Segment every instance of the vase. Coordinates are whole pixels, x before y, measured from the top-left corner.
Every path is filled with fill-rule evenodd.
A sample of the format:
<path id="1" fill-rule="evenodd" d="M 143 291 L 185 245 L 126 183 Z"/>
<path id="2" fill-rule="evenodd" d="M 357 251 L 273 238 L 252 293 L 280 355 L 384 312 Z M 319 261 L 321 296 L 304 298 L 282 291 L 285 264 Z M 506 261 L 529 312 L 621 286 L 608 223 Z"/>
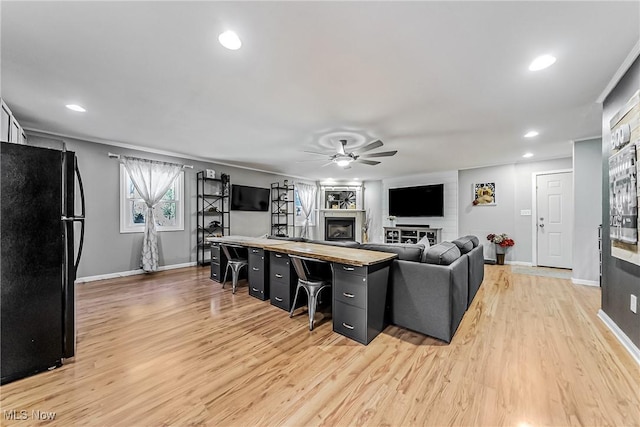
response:
<path id="1" fill-rule="evenodd" d="M 368 238 L 368 232 L 364 231 L 366 232 L 363 232 L 362 239 L 362 243 L 368 243 L 369 239 Z"/>
<path id="2" fill-rule="evenodd" d="M 506 247 L 500 246 L 499 244 L 495 244 L 496 256 L 496 264 L 499 265 L 504 265 Z"/>

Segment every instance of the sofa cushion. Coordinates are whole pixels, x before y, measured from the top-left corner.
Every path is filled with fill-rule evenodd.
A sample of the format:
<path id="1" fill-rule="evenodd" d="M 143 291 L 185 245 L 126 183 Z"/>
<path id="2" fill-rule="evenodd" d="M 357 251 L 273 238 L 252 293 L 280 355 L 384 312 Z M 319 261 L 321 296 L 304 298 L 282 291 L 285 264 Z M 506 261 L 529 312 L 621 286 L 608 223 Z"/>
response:
<path id="1" fill-rule="evenodd" d="M 417 244 L 422 245 L 423 245 L 425 249 L 429 248 L 431 245 L 427 235 L 424 236 L 424 237 L 417 242 Z"/>
<path id="2" fill-rule="evenodd" d="M 454 243 L 448 242 L 443 242 L 430 247 L 425 250 L 421 261 L 432 264 L 449 265 L 462 256 L 461 255 L 460 251 Z"/>
<path id="3" fill-rule="evenodd" d="M 413 261 L 420 262 L 424 248 L 425 247 L 421 244 L 386 243 L 369 243 L 360 245 L 359 249 L 373 250 L 377 251 L 394 253 L 398 255 L 397 259 L 402 260 Z"/>
<path id="4" fill-rule="evenodd" d="M 452 242 L 453 243 L 458 247 L 461 253 L 461 254 L 465 254 L 471 251 L 474 247 L 473 242 L 469 236 L 465 236 L 457 239 Z"/>
<path id="5" fill-rule="evenodd" d="M 473 246 L 474 248 L 478 246 L 479 244 L 479 240 L 477 236 L 473 235 L 468 235 L 463 237 L 465 237 L 470 238 L 473 244 Z"/>
<path id="6" fill-rule="evenodd" d="M 336 246 L 353 248 L 357 248 L 361 245 L 358 242 L 354 241 L 337 241 L 315 240 L 304 240 L 308 243 L 321 244 L 325 245 Z"/>

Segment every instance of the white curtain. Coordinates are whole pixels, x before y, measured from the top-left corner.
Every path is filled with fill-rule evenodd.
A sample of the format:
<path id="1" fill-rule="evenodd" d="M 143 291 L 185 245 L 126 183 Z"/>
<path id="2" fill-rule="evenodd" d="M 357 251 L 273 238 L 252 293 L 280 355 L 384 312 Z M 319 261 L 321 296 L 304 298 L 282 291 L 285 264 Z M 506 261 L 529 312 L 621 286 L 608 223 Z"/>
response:
<path id="1" fill-rule="evenodd" d="M 304 220 L 302 232 L 300 237 L 306 238 L 308 237 L 309 229 L 310 218 L 314 208 L 315 208 L 316 193 L 317 189 L 315 185 L 311 185 L 303 183 L 296 183 L 296 188 L 301 205 L 301 209 L 305 219 Z"/>
<path id="2" fill-rule="evenodd" d="M 141 266 L 144 271 L 149 272 L 157 271 L 158 267 L 158 250 L 156 224 L 155 214 L 153 209 L 161 200 L 182 169 L 181 165 L 170 163 L 160 162 L 123 156 L 121 160 L 124 165 L 137 191 L 146 204 L 147 210 L 145 217 L 145 226 L 142 250 L 142 255 Z"/>

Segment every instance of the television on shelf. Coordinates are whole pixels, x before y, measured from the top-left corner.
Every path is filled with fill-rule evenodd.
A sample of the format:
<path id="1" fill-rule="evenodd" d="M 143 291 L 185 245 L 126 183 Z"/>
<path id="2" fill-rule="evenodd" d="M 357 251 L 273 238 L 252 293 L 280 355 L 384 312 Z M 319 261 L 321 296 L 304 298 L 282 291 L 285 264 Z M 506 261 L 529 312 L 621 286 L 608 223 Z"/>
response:
<path id="1" fill-rule="evenodd" d="M 444 217 L 444 184 L 429 185 L 395 188 L 390 188 L 388 196 L 389 210 L 389 215 L 400 217 Z"/>
<path id="2" fill-rule="evenodd" d="M 244 211 L 268 211 L 269 207 L 270 189 L 233 184 L 231 190 L 231 210 Z"/>

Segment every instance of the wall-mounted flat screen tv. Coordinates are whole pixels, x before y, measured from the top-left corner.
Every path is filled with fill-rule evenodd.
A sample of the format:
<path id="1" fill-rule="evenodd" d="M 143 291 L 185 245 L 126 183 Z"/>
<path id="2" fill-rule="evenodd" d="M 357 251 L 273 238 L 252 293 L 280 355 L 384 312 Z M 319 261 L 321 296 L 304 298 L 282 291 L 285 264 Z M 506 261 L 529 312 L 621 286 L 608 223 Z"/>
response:
<path id="1" fill-rule="evenodd" d="M 389 208 L 389 215 L 400 217 L 444 217 L 444 184 L 396 188 L 390 188 L 388 196 Z"/>
<path id="2" fill-rule="evenodd" d="M 269 207 L 270 189 L 232 184 L 231 195 L 231 210 L 246 211 L 268 211 Z"/>

